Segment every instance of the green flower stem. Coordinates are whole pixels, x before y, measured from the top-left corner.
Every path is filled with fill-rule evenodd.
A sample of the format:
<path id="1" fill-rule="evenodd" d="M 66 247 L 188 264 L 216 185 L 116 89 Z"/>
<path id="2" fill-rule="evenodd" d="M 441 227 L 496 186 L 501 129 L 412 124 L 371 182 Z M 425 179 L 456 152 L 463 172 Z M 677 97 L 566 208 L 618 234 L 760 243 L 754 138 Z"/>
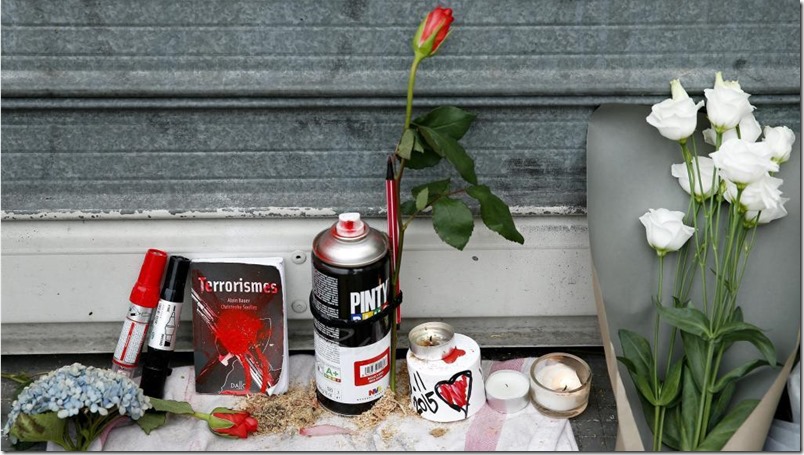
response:
<path id="1" fill-rule="evenodd" d="M 654 394 L 657 398 L 660 394 L 660 386 L 658 376 L 658 360 L 660 317 L 658 311 L 655 316 L 654 331 L 654 350 L 652 370 L 653 376 L 653 386 Z M 663 423 L 661 417 L 663 414 L 663 406 L 654 406 L 654 423 L 653 427 L 654 431 L 653 446 L 653 451 L 658 451 L 661 449 L 662 441 L 661 427 Z M 665 255 L 659 255 L 659 274 L 657 296 L 657 301 L 660 306 L 662 301 L 664 270 L 664 261 Z"/>
<path id="2" fill-rule="evenodd" d="M 706 435 L 706 429 L 704 425 L 706 406 L 707 402 L 711 402 L 711 398 L 708 385 L 712 381 L 711 377 L 716 375 L 712 375 L 712 364 L 714 353 L 714 343 L 711 341 L 707 341 L 707 351 L 703 382 L 701 391 L 702 395 L 699 405 L 698 416 L 696 420 L 696 428 L 692 440 L 693 444 L 693 448 L 696 447 L 702 443 Z"/>
<path id="3" fill-rule="evenodd" d="M 415 53 L 413 62 L 410 69 L 407 92 L 406 112 L 403 133 L 409 129 L 411 124 L 414 92 L 415 83 L 417 70 L 420 63 L 425 57 Z M 389 386 L 392 391 L 396 392 L 396 350 L 398 338 L 395 311 L 390 317 L 389 315 L 391 330 L 391 350 L 390 355 L 391 369 L 390 373 Z M 398 230 L 400 236 L 397 240 L 399 244 L 396 261 L 392 278 L 392 288 L 396 289 L 399 280 L 404 242 L 405 226 L 400 225 L 402 220 L 398 218 L 397 222 L 400 223 Z M 400 200 L 400 190 L 406 162 L 405 158 L 400 158 L 400 165 L 395 178 L 395 197 L 397 201 Z"/>

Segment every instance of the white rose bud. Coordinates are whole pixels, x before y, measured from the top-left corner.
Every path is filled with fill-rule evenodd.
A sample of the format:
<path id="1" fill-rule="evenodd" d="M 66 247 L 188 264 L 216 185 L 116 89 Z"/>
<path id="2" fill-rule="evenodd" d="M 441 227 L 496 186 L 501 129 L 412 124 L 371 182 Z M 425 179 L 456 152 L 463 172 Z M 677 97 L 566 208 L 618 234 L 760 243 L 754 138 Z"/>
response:
<path id="1" fill-rule="evenodd" d="M 707 115 L 710 121 L 715 128 L 721 131 L 725 131 L 736 127 L 744 117 L 751 113 L 755 108 L 749 103 L 748 98 L 750 95 L 744 92 L 737 81 L 724 81 L 721 72 L 717 72 L 715 84 L 713 89 L 705 89 L 704 93 L 707 100 Z"/>
<path id="2" fill-rule="evenodd" d="M 761 126 L 752 113 L 742 118 L 738 126 L 740 130 L 740 138 L 748 141 L 749 142 L 756 142 L 762 132 Z M 709 128 L 702 131 L 705 142 L 716 147 L 716 132 L 713 128 Z M 734 138 L 738 138 L 737 128 L 725 131 L 722 135 L 721 143 Z"/>
<path id="3" fill-rule="evenodd" d="M 715 176 L 716 170 L 712 159 L 705 157 L 698 157 L 693 159 L 691 164 L 693 173 L 696 177 L 694 185 L 694 194 L 699 201 L 709 197 L 719 189 L 719 179 Z M 671 165 L 671 172 L 672 176 L 677 178 L 679 184 L 686 193 L 691 194 L 689 173 L 685 163 Z M 703 193 L 700 191 L 703 187 Z"/>
<path id="4" fill-rule="evenodd" d="M 763 142 L 767 143 L 774 161 L 781 164 L 789 160 L 793 145 L 795 141 L 795 133 L 789 128 L 785 126 L 775 127 L 766 126 L 764 130 L 764 137 Z"/>
<path id="5" fill-rule="evenodd" d="M 694 229 L 683 224 L 684 213 L 679 211 L 672 211 L 662 208 L 655 210 L 651 209 L 639 218 L 646 229 L 647 240 L 651 247 L 654 248 L 659 256 L 663 256 L 668 252 L 678 251 L 689 239 L 694 234 Z"/>
<path id="6" fill-rule="evenodd" d="M 722 144 L 719 150 L 709 155 L 718 169 L 721 177 L 734 183 L 739 187 L 743 187 L 761 179 L 769 172 L 775 172 L 779 171 L 779 165 L 771 160 L 770 152 L 765 142 L 753 143 L 740 139 L 730 139 Z"/>
<path id="7" fill-rule="evenodd" d="M 763 210 L 759 212 L 750 210 L 745 213 L 745 223 L 748 228 L 752 227 L 756 224 L 766 224 L 778 219 L 785 217 L 788 213 L 783 205 L 790 200 L 787 198 L 780 198 L 777 204 L 772 207 Z M 757 214 L 759 214 L 759 217 L 757 221 Z"/>
<path id="8" fill-rule="evenodd" d="M 782 193 L 779 189 L 784 180 L 767 175 L 759 180 L 746 186 L 743 190 L 740 196 L 740 201 L 741 211 L 762 211 L 776 206 L 781 198 Z M 724 197 L 728 202 L 732 203 L 736 200 L 738 192 L 736 185 L 733 182 L 725 181 L 726 189 L 724 193 Z"/>
<path id="9" fill-rule="evenodd" d="M 697 122 L 697 112 L 705 103 L 702 101 L 696 104 L 688 95 L 678 80 L 672 80 L 671 85 L 672 97 L 652 106 L 651 113 L 646 119 L 648 123 L 658 129 L 660 134 L 669 139 L 676 141 L 686 140 L 695 130 Z"/>

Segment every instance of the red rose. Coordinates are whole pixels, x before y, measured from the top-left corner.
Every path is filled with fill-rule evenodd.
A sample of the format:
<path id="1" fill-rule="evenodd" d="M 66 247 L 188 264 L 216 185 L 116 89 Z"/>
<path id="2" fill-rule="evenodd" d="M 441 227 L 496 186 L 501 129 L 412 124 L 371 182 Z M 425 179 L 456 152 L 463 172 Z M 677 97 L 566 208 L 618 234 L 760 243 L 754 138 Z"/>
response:
<path id="1" fill-rule="evenodd" d="M 249 434 L 255 432 L 258 428 L 258 421 L 246 411 L 235 411 L 225 408 L 216 408 L 211 414 L 208 422 L 210 430 L 221 436 L 235 438 L 247 438 Z"/>
<path id="2" fill-rule="evenodd" d="M 435 53 L 447 36 L 449 32 L 450 26 L 454 19 L 452 15 L 452 9 L 440 7 L 433 9 L 421 23 L 413 41 L 413 48 L 415 53 L 419 54 L 422 58 L 431 56 Z"/>

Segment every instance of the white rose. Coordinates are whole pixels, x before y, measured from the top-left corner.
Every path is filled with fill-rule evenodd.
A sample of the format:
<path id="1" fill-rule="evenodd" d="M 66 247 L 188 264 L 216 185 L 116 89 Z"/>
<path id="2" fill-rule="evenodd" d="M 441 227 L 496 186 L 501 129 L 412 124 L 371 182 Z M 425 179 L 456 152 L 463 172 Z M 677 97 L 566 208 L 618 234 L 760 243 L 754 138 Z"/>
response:
<path id="1" fill-rule="evenodd" d="M 690 98 L 678 80 L 672 80 L 671 85 L 672 97 L 652 106 L 651 113 L 646 119 L 648 123 L 658 129 L 661 135 L 671 140 L 678 141 L 688 138 L 695 131 L 697 120 L 697 112 L 704 104 L 703 100 L 697 104 Z"/>
<path id="2" fill-rule="evenodd" d="M 761 179 L 769 172 L 775 172 L 779 171 L 779 165 L 771 160 L 770 151 L 765 142 L 753 143 L 740 139 L 730 139 L 722 144 L 719 150 L 709 155 L 718 169 L 721 177 L 743 187 Z"/>
<path id="3" fill-rule="evenodd" d="M 740 204 L 744 210 L 753 211 L 760 211 L 775 207 L 779 202 L 782 192 L 778 189 L 784 180 L 767 175 L 759 180 L 746 186 L 740 196 Z M 736 186 L 733 182 L 725 181 L 726 189 L 724 193 L 724 197 L 728 202 L 732 203 L 736 200 L 738 191 Z"/>
<path id="4" fill-rule="evenodd" d="M 761 126 L 752 113 L 751 113 L 741 119 L 738 126 L 740 130 L 740 138 L 752 142 L 756 142 L 762 132 Z M 709 128 L 702 131 L 705 142 L 716 147 L 716 132 L 713 128 Z M 737 138 L 737 127 L 726 131 L 722 133 L 721 143 L 733 138 Z"/>
<path id="5" fill-rule="evenodd" d="M 739 124 L 741 120 L 755 109 L 748 101 L 749 94 L 744 92 L 737 81 L 724 81 L 721 72 L 717 72 L 715 84 L 713 89 L 705 89 L 704 93 L 707 100 L 707 116 L 714 127 L 723 131 L 734 128 Z"/>
<path id="6" fill-rule="evenodd" d="M 694 229 L 683 224 L 684 213 L 679 211 L 670 211 L 661 207 L 660 209 L 651 209 L 642 216 L 639 219 L 646 228 L 647 241 L 657 252 L 660 256 L 664 256 L 668 252 L 676 251 L 681 248 L 694 233 Z"/>
<path id="7" fill-rule="evenodd" d="M 693 173 L 696 177 L 694 187 L 694 193 L 699 199 L 703 198 L 707 198 L 719 189 L 719 180 L 715 176 L 716 170 L 712 159 L 705 157 L 699 157 L 693 159 L 691 164 Z M 690 176 L 685 163 L 671 165 L 671 174 L 678 179 L 679 184 L 688 194 L 692 194 L 690 188 Z M 703 187 L 703 194 L 700 192 Z"/>
<path id="8" fill-rule="evenodd" d="M 750 228 L 754 223 L 761 224 L 766 224 L 770 222 L 784 217 L 788 214 L 784 206 L 785 203 L 789 201 L 789 198 L 780 198 L 777 204 L 760 212 L 748 210 L 745 214 L 745 220 Z M 759 212 L 759 219 L 757 221 L 756 218 Z"/>
<path id="9" fill-rule="evenodd" d="M 764 135 L 763 142 L 767 143 L 772 155 L 773 160 L 780 164 L 788 161 L 791 153 L 793 144 L 795 141 L 795 133 L 789 128 L 785 126 L 775 127 L 766 126 L 764 130 Z"/>

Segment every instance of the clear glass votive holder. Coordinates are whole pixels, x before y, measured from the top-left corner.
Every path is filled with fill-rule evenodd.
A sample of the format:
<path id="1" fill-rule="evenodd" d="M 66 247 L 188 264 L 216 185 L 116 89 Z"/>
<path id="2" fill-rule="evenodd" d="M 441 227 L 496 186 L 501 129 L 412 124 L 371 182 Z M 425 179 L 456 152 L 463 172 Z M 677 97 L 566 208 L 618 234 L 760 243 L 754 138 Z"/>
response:
<path id="1" fill-rule="evenodd" d="M 544 415 L 555 418 L 572 418 L 582 413 L 587 408 L 591 384 L 592 375 L 589 365 L 579 357 L 566 353 L 551 353 L 539 357 L 530 368 L 531 398 L 536 408 Z"/>

